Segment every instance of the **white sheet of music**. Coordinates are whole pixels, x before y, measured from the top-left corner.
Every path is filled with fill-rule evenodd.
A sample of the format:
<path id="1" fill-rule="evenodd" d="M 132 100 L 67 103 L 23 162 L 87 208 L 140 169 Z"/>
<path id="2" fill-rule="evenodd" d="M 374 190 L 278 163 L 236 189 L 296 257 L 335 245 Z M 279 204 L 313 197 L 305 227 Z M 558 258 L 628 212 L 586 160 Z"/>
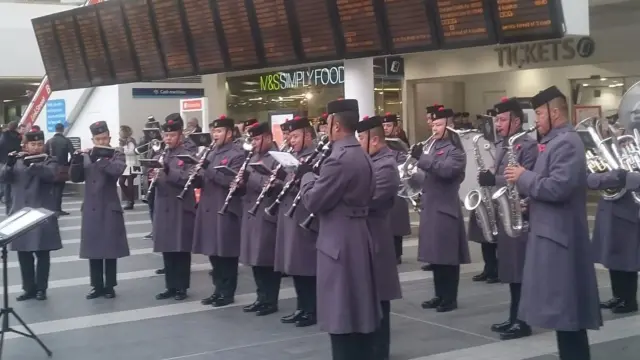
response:
<path id="1" fill-rule="evenodd" d="M 290 167 L 295 167 L 299 166 L 300 162 L 291 154 L 287 152 L 271 151 L 269 151 L 269 154 L 280 164 L 285 168 Z"/>

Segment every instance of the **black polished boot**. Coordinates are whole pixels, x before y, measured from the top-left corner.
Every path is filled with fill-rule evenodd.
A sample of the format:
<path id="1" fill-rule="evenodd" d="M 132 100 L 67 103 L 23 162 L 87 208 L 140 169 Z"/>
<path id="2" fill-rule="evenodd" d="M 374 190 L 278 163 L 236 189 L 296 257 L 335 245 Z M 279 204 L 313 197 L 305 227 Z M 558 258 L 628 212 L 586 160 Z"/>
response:
<path id="1" fill-rule="evenodd" d="M 496 332 L 503 332 L 512 326 L 512 324 L 511 320 L 508 320 L 501 323 L 494 324 L 490 326 L 491 331 Z"/>
<path id="2" fill-rule="evenodd" d="M 421 269 L 424 271 L 432 271 L 433 269 L 432 265 L 430 264 L 426 264 L 421 267 Z"/>
<path id="3" fill-rule="evenodd" d="M 500 280 L 498 276 L 496 275 L 487 275 L 487 276 L 486 280 L 485 280 L 487 284 L 491 284 L 500 283 Z"/>
<path id="4" fill-rule="evenodd" d="M 215 307 L 221 307 L 229 305 L 234 303 L 234 297 L 230 297 L 220 296 L 213 302 L 212 306 Z"/>
<path id="5" fill-rule="evenodd" d="M 449 312 L 454 310 L 457 309 L 457 301 L 450 301 L 444 302 L 444 301 L 440 303 L 440 304 L 436 309 L 437 312 Z"/>
<path id="6" fill-rule="evenodd" d="M 255 302 L 249 305 L 243 307 L 243 312 L 248 312 L 246 313 L 254 312 L 258 311 L 263 305 L 263 303 L 257 300 Z"/>
<path id="7" fill-rule="evenodd" d="M 187 292 L 187 290 L 183 290 L 176 290 L 174 298 L 175 300 L 180 301 L 184 300 L 188 297 Z"/>
<path id="8" fill-rule="evenodd" d="M 623 300 L 622 299 L 615 307 L 611 308 L 611 312 L 615 314 L 626 314 L 636 312 L 638 311 L 638 306 L 637 302 L 631 302 Z"/>
<path id="9" fill-rule="evenodd" d="M 617 297 L 613 297 L 613 298 L 606 301 L 600 303 L 600 308 L 605 309 L 611 309 L 615 307 L 620 303 L 622 302 L 622 299 Z"/>
<path id="10" fill-rule="evenodd" d="M 306 327 L 314 325 L 318 322 L 317 321 L 315 314 L 307 312 L 304 312 L 297 320 L 295 323 L 296 328 L 297 327 Z"/>
<path id="11" fill-rule="evenodd" d="M 439 297 L 435 297 L 427 301 L 422 302 L 421 307 L 424 309 L 432 309 L 436 308 L 442 303 L 442 299 Z"/>
<path id="12" fill-rule="evenodd" d="M 36 300 L 43 301 L 47 299 L 46 290 L 38 290 L 36 293 L 36 297 L 35 295 Z"/>
<path id="13" fill-rule="evenodd" d="M 166 289 L 165 291 L 156 295 L 156 299 L 159 300 L 163 300 L 171 298 L 175 296 L 176 294 L 176 290 L 172 289 Z"/>
<path id="14" fill-rule="evenodd" d="M 278 310 L 278 306 L 274 304 L 263 304 L 256 312 L 257 317 L 258 316 L 264 316 L 272 314 L 277 312 Z"/>
<path id="15" fill-rule="evenodd" d="M 36 292 L 34 291 L 30 291 L 28 292 L 26 291 L 24 292 L 16 298 L 16 301 L 23 301 L 33 299 L 37 298 L 36 297 Z"/>
<path id="16" fill-rule="evenodd" d="M 162 269 L 158 269 L 154 272 L 159 275 L 165 274 L 165 269 L 163 268 Z"/>
<path id="17" fill-rule="evenodd" d="M 211 305 L 221 296 L 215 293 L 210 296 L 206 298 L 201 300 L 201 304 L 204 305 Z"/>
<path id="18" fill-rule="evenodd" d="M 86 299 L 91 300 L 91 299 L 95 299 L 103 296 L 104 294 L 104 290 L 101 288 L 93 287 L 87 295 L 86 294 Z"/>
<path id="19" fill-rule="evenodd" d="M 294 313 L 281 317 L 280 321 L 284 324 L 290 324 L 294 323 L 303 315 L 303 311 L 299 310 L 296 310 Z"/>
<path id="20" fill-rule="evenodd" d="M 486 272 L 484 270 L 483 272 L 472 277 L 472 279 L 474 282 L 487 281 L 488 277 Z"/>
<path id="21" fill-rule="evenodd" d="M 115 290 L 111 287 L 104 289 L 104 298 L 111 299 L 115 298 L 116 296 Z"/>
<path id="22" fill-rule="evenodd" d="M 128 202 L 126 206 L 123 207 L 123 210 L 133 210 L 134 208 L 134 203 L 132 202 Z"/>
<path id="23" fill-rule="evenodd" d="M 511 340 L 529 336 L 533 333 L 530 326 L 520 321 L 517 321 L 507 329 L 503 331 L 500 335 L 500 340 Z"/>

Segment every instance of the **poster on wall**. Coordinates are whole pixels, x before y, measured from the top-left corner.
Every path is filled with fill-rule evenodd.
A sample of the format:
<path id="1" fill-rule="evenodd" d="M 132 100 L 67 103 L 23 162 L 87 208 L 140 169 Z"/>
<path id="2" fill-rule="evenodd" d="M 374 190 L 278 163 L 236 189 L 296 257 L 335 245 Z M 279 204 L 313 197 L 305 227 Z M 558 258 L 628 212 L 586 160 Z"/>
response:
<path id="1" fill-rule="evenodd" d="M 269 112 L 269 121 L 271 126 L 273 137 L 277 144 L 281 147 L 283 140 L 283 134 L 281 130 L 280 125 L 289 120 L 293 119 L 295 115 L 293 111 L 282 111 L 278 112 Z"/>
<path id="2" fill-rule="evenodd" d="M 602 115 L 602 110 L 601 106 L 583 105 L 574 105 L 573 116 L 572 122 L 574 126 L 581 121 L 587 118 L 592 117 L 596 117 L 600 118 Z"/>

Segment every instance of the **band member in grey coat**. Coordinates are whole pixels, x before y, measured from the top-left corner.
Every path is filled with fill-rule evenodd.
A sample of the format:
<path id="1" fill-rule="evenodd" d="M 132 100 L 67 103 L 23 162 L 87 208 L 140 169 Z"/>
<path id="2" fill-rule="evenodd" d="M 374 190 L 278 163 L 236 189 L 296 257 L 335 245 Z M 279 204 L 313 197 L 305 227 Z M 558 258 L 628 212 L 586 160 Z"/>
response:
<path id="1" fill-rule="evenodd" d="M 272 203 L 279 192 L 278 185 L 282 184 L 277 180 L 275 188 L 269 191 L 254 215 L 249 214 L 249 210 L 253 207 L 263 188 L 269 180 L 270 175 L 263 175 L 249 167 L 244 174 L 244 187 L 241 236 L 240 262 L 247 266 L 251 266 L 257 288 L 257 298 L 254 303 L 244 307 L 242 311 L 254 313 L 258 316 L 264 316 L 277 312 L 281 273 L 274 271 L 277 222 L 277 216 L 270 216 L 263 210 Z M 261 163 L 269 169 L 274 170 L 278 164 L 267 151 L 277 151 L 269 124 L 265 122 L 250 126 L 247 130 L 248 134 L 251 139 L 254 153 L 250 163 Z"/>
<path id="2" fill-rule="evenodd" d="M 523 321 L 517 319 L 518 310 L 522 285 L 522 277 L 528 233 L 523 231 L 519 236 L 512 238 L 505 232 L 502 222 L 498 221 L 497 249 L 499 260 L 498 274 L 501 281 L 509 284 L 511 299 L 509 319 L 501 323 L 493 324 L 491 330 L 500 333 L 500 339 L 509 340 L 531 335 L 531 328 Z M 496 112 L 495 123 L 496 131 L 502 140 L 496 144 L 496 158 L 495 173 L 488 171 L 480 172 L 478 176 L 479 185 L 483 187 L 495 187 L 500 188 L 507 185 L 503 175 L 509 161 L 508 150 L 508 144 L 510 137 L 523 131 L 522 127 L 523 111 L 517 98 L 505 98 L 494 106 Z M 533 169 L 538 153 L 537 143 L 530 135 L 520 136 L 515 142 L 514 147 L 518 163 L 528 170 Z"/>
<path id="3" fill-rule="evenodd" d="M 464 225 L 464 220 L 458 193 L 461 182 L 465 175 L 466 157 L 461 145 L 454 141 L 457 135 L 446 128 L 448 118 L 453 115 L 453 110 L 441 108 L 433 113 L 432 129 L 434 138 L 426 147 L 414 146 L 411 156 L 418 160 L 418 167 L 425 172 L 421 205 L 418 256 L 418 261 L 432 263 L 434 275 L 435 297 L 421 304 L 424 309 L 435 309 L 439 312 L 448 312 L 457 308 L 457 299 L 460 271 L 460 264 L 471 263 Z"/>
<path id="4" fill-rule="evenodd" d="M 403 253 L 403 248 L 402 243 L 403 237 L 411 234 L 410 218 L 409 213 L 409 207 L 407 201 L 401 197 L 397 196 L 390 214 L 391 220 L 391 224 L 394 240 L 394 247 L 397 258 L 397 262 L 401 264 L 401 257 Z M 398 121 L 398 117 L 396 114 L 386 113 L 382 120 L 385 138 L 396 138 L 399 130 Z M 396 164 L 401 165 L 406 161 L 408 154 L 398 150 L 394 150 L 387 147 L 395 156 Z"/>
<path id="5" fill-rule="evenodd" d="M 292 323 L 299 327 L 303 327 L 313 325 L 317 322 L 316 317 L 316 255 L 317 223 L 314 223 L 315 227 L 309 230 L 299 226 L 310 214 L 303 204 L 299 202 L 292 215 L 287 217 L 299 189 L 293 189 L 286 194 L 278 208 L 279 210 L 277 228 L 275 265 L 275 271 L 292 276 L 297 298 L 297 304 L 296 311 L 281 318 L 281 323 Z M 289 144 L 293 149 L 295 157 L 301 160 L 310 156 L 314 153 L 315 146 L 312 138 L 313 128 L 308 119 L 297 117 L 293 120 L 288 122 L 289 134 Z M 293 173 L 289 175 L 289 181 L 295 174 Z"/>
<path id="6" fill-rule="evenodd" d="M 385 139 L 385 134 L 381 117 L 375 116 L 370 118 L 366 117 L 358 123 L 357 129 L 359 142 L 363 149 L 371 156 L 373 167 L 376 189 L 369 208 L 369 228 L 376 247 L 374 259 L 374 267 L 376 274 L 376 288 L 381 304 L 383 315 L 381 325 L 377 333 L 375 355 L 372 360 L 385 360 L 390 358 L 390 301 L 402 298 L 401 288 L 398 274 L 396 253 L 393 246 L 393 239 L 392 212 L 394 208 L 394 203 L 398 201 L 397 194 L 400 182 L 395 152 L 388 148 Z"/>
<path id="7" fill-rule="evenodd" d="M 192 253 L 207 255 L 213 268 L 212 276 L 214 291 L 212 295 L 202 300 L 202 304 L 217 307 L 228 305 L 234 302 L 234 298 L 237 287 L 238 271 L 238 260 L 240 252 L 240 241 L 242 210 L 241 200 L 238 196 L 231 199 L 227 212 L 223 216 L 216 213 L 222 208 L 235 176 L 219 167 L 226 167 L 238 173 L 246 156 L 244 150 L 233 142 L 233 135 L 234 123 L 233 119 L 222 116 L 212 122 L 209 126 L 212 137 L 215 142 L 215 148 L 203 162 L 201 173 L 201 195 L 197 210 Z"/>
<path id="8" fill-rule="evenodd" d="M 184 300 L 187 296 L 187 291 L 190 286 L 190 275 L 192 243 L 196 211 L 195 193 L 189 190 L 181 201 L 178 197 L 190 176 L 192 166 L 179 159 L 176 155 L 194 155 L 183 146 L 183 122 L 179 114 L 169 114 L 162 126 L 165 148 L 163 152 L 154 158 L 161 163 L 161 168 L 157 169 L 154 201 L 153 238 L 155 252 L 162 252 L 164 262 L 166 290 L 155 296 L 159 300 L 173 298 L 177 300 Z"/>
<path id="9" fill-rule="evenodd" d="M 518 318 L 533 326 L 556 330 L 560 360 L 588 360 L 590 356 L 587 329 L 598 329 L 602 324 L 592 251 L 589 240 L 586 206 L 586 195 L 587 189 L 585 148 L 580 138 L 568 120 L 568 106 L 565 96 L 554 86 L 535 95 L 531 101 L 536 113 L 536 124 L 539 138 L 539 153 L 533 170 L 526 170 L 523 166 L 507 167 L 504 174 L 507 181 L 515 183 L 520 193 L 528 198 L 530 229 L 522 280 L 522 293 Z"/>
<path id="10" fill-rule="evenodd" d="M 638 281 L 638 272 L 640 268 L 640 233 L 639 206 L 634 202 L 631 190 L 627 190 L 621 198 L 616 200 L 606 200 L 602 197 L 598 204 L 592 239 L 595 261 L 609 269 L 613 298 L 600 304 L 601 308 L 609 309 L 614 313 L 620 314 L 638 311 L 637 295 Z M 610 172 L 588 174 L 587 181 L 589 188 L 595 190 L 624 189 L 626 181 L 626 170 L 615 170 Z"/>
<path id="11" fill-rule="evenodd" d="M 91 154 L 91 149 L 79 151 L 73 155 L 70 170 L 70 180 L 77 183 L 85 182 L 85 190 L 82 210 L 80 258 L 89 259 L 91 290 L 86 297 L 92 299 L 100 297 L 111 298 L 115 297 L 114 288 L 117 284 L 117 259 L 130 255 L 122 207 L 117 192 L 117 181 L 126 168 L 125 155 L 117 151 L 112 158 L 99 158 Z M 105 121 L 100 121 L 90 125 L 93 145 L 109 147 L 111 139 L 109 130 Z"/>
<path id="12" fill-rule="evenodd" d="M 42 131 L 32 131 L 24 134 L 26 142 L 25 149 L 27 153 L 19 153 L 13 152 L 8 155 L 6 164 L 0 172 L 0 182 L 11 185 L 13 202 L 9 216 L 26 207 L 39 208 L 41 207 L 55 212 L 57 209 L 54 182 L 58 173 L 58 166 L 55 158 L 44 155 L 44 135 Z M 46 294 L 50 269 L 50 251 L 60 250 L 62 246 L 57 217 L 52 217 L 43 224 L 14 239 L 10 246 L 10 250 L 18 252 L 18 258 L 22 279 L 23 293 L 17 297 L 18 302 L 31 299 L 46 300 Z M 38 263 L 34 265 L 34 256 Z"/>
<path id="13" fill-rule="evenodd" d="M 330 102 L 327 107 L 328 117 L 328 136 L 332 144 L 333 150 L 321 167 L 318 176 L 310 172 L 311 166 L 302 166 L 297 169 L 306 173 L 302 179 L 302 202 L 307 209 L 316 215 L 319 226 L 317 245 L 317 285 L 318 321 L 322 329 L 330 334 L 333 360 L 369 360 L 373 358 L 375 332 L 381 323 L 381 309 L 375 281 L 376 275 L 373 267 L 375 246 L 371 237 L 367 222 L 369 206 L 375 190 L 375 184 L 371 159 L 362 149 L 354 135 L 359 118 L 358 100 L 346 99 Z"/>

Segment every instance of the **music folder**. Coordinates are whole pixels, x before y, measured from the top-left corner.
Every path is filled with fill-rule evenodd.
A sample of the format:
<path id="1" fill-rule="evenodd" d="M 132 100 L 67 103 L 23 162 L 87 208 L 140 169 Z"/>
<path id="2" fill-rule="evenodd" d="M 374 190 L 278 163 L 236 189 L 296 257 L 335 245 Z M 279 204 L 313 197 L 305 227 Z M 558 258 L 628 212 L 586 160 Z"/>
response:
<path id="1" fill-rule="evenodd" d="M 0 223 L 0 245 L 4 246 L 18 236 L 21 235 L 34 228 L 56 214 L 55 212 L 42 208 L 33 209 L 33 208 L 26 207 L 16 212 Z"/>
<path id="2" fill-rule="evenodd" d="M 237 172 L 230 168 L 226 166 L 222 165 L 218 166 L 215 166 L 214 169 L 219 171 L 223 173 L 226 176 L 234 177 L 237 176 Z"/>
<path id="3" fill-rule="evenodd" d="M 115 148 L 103 146 L 94 146 L 91 151 L 91 155 L 94 156 L 98 158 L 111 158 L 114 156 L 115 152 Z"/>
<path id="4" fill-rule="evenodd" d="M 255 171 L 261 174 L 262 175 L 269 176 L 273 174 L 273 171 L 262 163 L 250 163 L 249 166 Z"/>
<path id="5" fill-rule="evenodd" d="M 299 166 L 300 163 L 298 159 L 297 159 L 291 154 L 287 152 L 273 151 L 269 151 L 269 153 L 274 159 L 275 160 L 285 168 L 291 168 Z"/>
<path id="6" fill-rule="evenodd" d="M 180 154 L 182 155 L 177 155 L 176 157 L 184 162 L 184 163 L 192 165 L 199 163 L 199 161 L 195 156 L 187 154 Z"/>
<path id="7" fill-rule="evenodd" d="M 23 158 L 23 162 L 25 166 L 30 166 L 31 164 L 40 163 L 44 162 L 48 157 L 48 155 L 46 154 L 39 154 L 37 155 L 27 156 Z"/>
<path id="8" fill-rule="evenodd" d="M 156 159 L 139 159 L 141 166 L 148 168 L 163 168 L 163 164 L 161 163 Z"/>
<path id="9" fill-rule="evenodd" d="M 198 147 L 208 147 L 210 146 L 212 142 L 212 138 L 210 133 L 206 133 L 202 132 L 200 133 L 193 133 L 188 136 L 195 144 Z"/>

